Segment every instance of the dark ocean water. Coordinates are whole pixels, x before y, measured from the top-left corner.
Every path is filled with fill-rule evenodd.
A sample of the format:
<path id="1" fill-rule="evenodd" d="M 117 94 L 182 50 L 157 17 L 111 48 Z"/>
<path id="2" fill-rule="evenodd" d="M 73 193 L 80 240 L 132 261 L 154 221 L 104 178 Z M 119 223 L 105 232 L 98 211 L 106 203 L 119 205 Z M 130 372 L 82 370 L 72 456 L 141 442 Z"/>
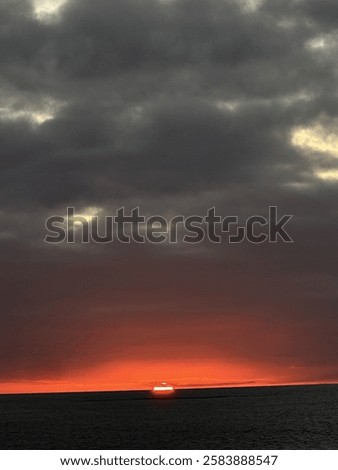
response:
<path id="1" fill-rule="evenodd" d="M 300 386 L 178 391 L 175 399 L 154 399 L 146 392 L 115 392 L 0 396 L 0 448 L 6 449 L 207 449 L 338 449 L 338 385 Z"/>

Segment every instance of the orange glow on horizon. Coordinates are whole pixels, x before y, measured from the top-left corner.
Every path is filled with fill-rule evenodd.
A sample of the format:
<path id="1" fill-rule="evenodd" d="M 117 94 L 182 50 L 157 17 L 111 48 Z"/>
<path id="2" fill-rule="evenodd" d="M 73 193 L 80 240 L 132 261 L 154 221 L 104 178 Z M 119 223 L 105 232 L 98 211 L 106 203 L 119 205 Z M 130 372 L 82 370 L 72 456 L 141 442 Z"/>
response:
<path id="1" fill-rule="evenodd" d="M 96 391 L 150 390 L 154 387 L 170 384 L 173 389 L 218 388 L 302 384 L 336 383 L 338 380 L 319 380 L 315 378 L 319 372 L 319 368 L 307 368 L 278 366 L 279 368 L 263 364 L 225 364 L 215 361 L 210 361 L 203 363 L 194 362 L 160 361 L 145 362 L 139 361 L 130 361 L 120 365 L 108 364 L 89 371 L 83 371 L 70 374 L 59 379 L 22 380 L 0 383 L 0 394 L 40 393 Z M 165 377 L 168 383 L 162 382 Z"/>

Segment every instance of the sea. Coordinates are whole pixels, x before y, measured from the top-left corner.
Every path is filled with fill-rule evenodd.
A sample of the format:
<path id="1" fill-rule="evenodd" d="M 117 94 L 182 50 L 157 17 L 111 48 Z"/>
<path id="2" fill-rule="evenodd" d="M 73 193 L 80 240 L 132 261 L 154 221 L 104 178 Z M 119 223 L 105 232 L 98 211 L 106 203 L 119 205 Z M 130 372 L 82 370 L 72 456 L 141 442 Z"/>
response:
<path id="1" fill-rule="evenodd" d="M 66 393 L 11 395 L 0 395 L 0 449 L 114 449 L 199 449 L 203 450 L 222 449 L 338 449 L 338 385 L 309 385 L 305 386 L 284 386 L 212 389 L 177 390 L 173 398 L 154 398 L 148 391 Z"/>

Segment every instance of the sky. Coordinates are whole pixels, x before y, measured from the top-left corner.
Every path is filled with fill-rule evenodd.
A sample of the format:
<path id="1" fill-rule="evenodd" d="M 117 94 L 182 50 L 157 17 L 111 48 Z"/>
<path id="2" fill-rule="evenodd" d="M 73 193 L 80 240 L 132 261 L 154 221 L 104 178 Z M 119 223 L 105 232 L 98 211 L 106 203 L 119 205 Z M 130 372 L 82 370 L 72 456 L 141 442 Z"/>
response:
<path id="1" fill-rule="evenodd" d="M 180 387 L 244 386 L 273 384 L 338 382 L 338 257 L 338 67 L 338 2 L 334 0 L 98 0 L 2 0 L 0 4 L 0 258 L 1 264 L 0 393 L 91 390 L 145 389 L 162 380 Z M 274 204 L 281 213 L 294 215 L 288 227 L 294 243 L 189 244 L 45 244 L 45 219 L 52 215 L 63 215 L 69 205 L 84 214 L 112 214 L 120 207 L 140 207 L 143 213 L 164 215 L 204 215 L 208 207 L 216 207 L 219 214 L 245 217 L 263 213 Z"/>

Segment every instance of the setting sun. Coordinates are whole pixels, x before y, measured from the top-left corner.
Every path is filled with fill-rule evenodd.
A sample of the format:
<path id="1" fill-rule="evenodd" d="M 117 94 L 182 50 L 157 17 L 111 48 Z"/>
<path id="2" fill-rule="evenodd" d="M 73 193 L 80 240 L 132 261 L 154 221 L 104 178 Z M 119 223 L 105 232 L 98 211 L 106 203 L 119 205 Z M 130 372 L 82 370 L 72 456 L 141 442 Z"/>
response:
<path id="1" fill-rule="evenodd" d="M 171 396 L 175 393 L 173 392 L 175 391 L 173 386 L 166 384 L 166 382 L 164 382 L 159 385 L 155 385 L 152 389 L 152 391 L 153 395 L 158 396 Z"/>

